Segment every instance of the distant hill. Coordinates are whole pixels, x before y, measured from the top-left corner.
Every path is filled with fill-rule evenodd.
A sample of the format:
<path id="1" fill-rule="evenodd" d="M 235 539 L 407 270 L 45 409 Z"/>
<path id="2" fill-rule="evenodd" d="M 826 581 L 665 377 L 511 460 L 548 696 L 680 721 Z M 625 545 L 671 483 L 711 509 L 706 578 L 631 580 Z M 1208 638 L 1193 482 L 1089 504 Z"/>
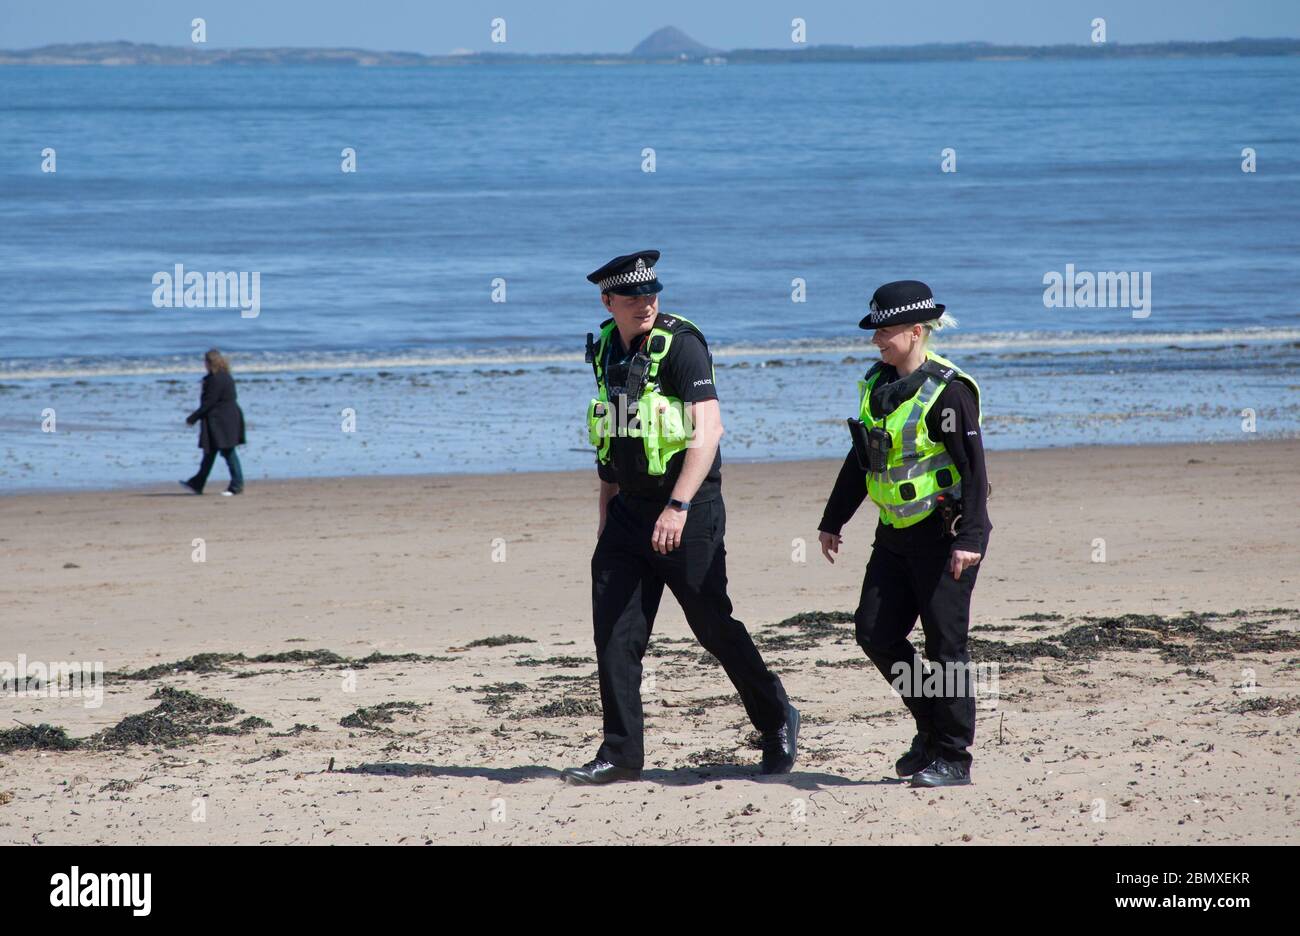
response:
<path id="1" fill-rule="evenodd" d="M 1217 42 L 1171 42 L 1128 45 L 1118 43 L 1042 46 L 1002 46 L 979 42 L 901 46 L 858 47 L 845 45 L 791 46 L 775 49 L 742 49 L 719 51 L 702 45 L 675 27 L 665 27 L 650 35 L 629 53 L 589 54 L 529 54 L 510 52 L 504 46 L 483 52 L 460 50 L 442 56 L 345 48 L 211 48 L 205 45 L 165 46 L 120 41 L 50 45 L 28 50 L 0 51 L 0 65 L 155 65 L 159 66 L 320 65 L 387 67 L 437 67 L 539 63 L 588 64 L 626 64 L 649 62 L 788 64 L 793 63 L 854 63 L 1057 59 L 1300 56 L 1300 39 L 1239 39 Z"/>
<path id="2" fill-rule="evenodd" d="M 667 26 L 656 31 L 647 37 L 632 50 L 631 56 L 635 58 L 702 57 L 716 54 L 718 50 L 707 47 L 693 39 L 681 30 L 672 26 Z"/>

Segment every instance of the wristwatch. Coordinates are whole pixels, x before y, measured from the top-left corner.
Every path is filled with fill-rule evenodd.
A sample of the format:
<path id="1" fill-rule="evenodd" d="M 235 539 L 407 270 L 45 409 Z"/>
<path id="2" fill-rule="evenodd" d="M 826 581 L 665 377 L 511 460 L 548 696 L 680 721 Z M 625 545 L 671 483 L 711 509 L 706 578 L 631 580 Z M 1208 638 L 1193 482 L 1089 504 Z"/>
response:
<path id="1" fill-rule="evenodd" d="M 684 501 L 673 498 L 670 498 L 667 503 L 668 506 L 675 508 L 684 512 L 689 510 L 691 503 L 688 501 Z"/>

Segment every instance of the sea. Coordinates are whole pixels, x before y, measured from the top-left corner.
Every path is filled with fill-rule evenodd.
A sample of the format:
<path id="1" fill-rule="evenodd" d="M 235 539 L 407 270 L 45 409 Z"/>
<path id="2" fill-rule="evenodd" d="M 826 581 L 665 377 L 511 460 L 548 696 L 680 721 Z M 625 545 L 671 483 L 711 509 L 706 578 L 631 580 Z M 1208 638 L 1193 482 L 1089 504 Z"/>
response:
<path id="1" fill-rule="evenodd" d="M 498 64 L 414 68 L 302 67 L 0 67 L 0 493 L 169 484 L 192 473 L 200 453 L 183 417 L 197 405 L 204 350 L 217 346 L 230 358 L 249 430 L 241 455 L 247 480 L 311 476 L 549 471 L 591 467 L 583 419 L 594 385 L 582 347 L 605 316 L 586 274 L 617 254 L 660 249 L 661 309 L 695 320 L 713 349 L 725 427 L 724 462 L 844 457 L 858 380 L 876 357 L 860 321 L 876 286 L 895 279 L 923 279 L 960 325 L 935 337 L 937 349 L 980 380 L 987 447 L 1006 449 L 1177 442 L 1225 446 L 1300 435 L 1300 60 L 1285 57 L 1191 58 L 764 65 Z M 190 272 L 204 280 L 203 296 L 174 287 Z M 235 274 L 225 295 L 206 287 L 218 272 Z"/>

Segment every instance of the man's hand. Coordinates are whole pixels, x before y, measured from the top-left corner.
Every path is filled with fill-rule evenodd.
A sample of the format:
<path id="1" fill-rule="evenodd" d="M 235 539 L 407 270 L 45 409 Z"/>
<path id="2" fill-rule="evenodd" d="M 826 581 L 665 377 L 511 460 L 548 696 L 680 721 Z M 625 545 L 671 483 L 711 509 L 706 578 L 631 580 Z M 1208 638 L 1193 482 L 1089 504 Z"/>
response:
<path id="1" fill-rule="evenodd" d="M 657 520 L 652 533 L 651 542 L 652 547 L 655 551 L 665 555 L 680 545 L 682 532 L 686 521 L 687 512 L 671 506 L 666 506 Z"/>
<path id="2" fill-rule="evenodd" d="M 965 569 L 977 565 L 983 556 L 979 553 L 953 549 L 951 554 L 948 568 L 954 579 L 959 579 Z"/>
<path id="3" fill-rule="evenodd" d="M 838 552 L 843 539 L 840 535 L 819 531 L 819 540 L 821 547 L 821 551 L 829 563 L 834 564 L 835 560 L 835 556 Z"/>

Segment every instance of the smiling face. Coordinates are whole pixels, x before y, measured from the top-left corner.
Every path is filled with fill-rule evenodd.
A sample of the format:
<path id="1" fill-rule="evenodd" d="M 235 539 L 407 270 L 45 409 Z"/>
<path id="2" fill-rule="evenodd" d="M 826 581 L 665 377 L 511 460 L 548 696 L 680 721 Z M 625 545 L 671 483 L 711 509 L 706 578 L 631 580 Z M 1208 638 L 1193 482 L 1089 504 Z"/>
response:
<path id="1" fill-rule="evenodd" d="M 658 294 L 634 296 L 624 296 L 612 293 L 603 293 L 602 301 L 613 317 L 620 332 L 626 337 L 645 333 L 651 330 L 658 312 Z"/>
<path id="2" fill-rule="evenodd" d="M 881 360 L 886 364 L 896 367 L 906 361 L 916 345 L 923 340 L 924 326 L 917 324 L 882 327 L 873 332 L 872 342 L 880 351 Z"/>

